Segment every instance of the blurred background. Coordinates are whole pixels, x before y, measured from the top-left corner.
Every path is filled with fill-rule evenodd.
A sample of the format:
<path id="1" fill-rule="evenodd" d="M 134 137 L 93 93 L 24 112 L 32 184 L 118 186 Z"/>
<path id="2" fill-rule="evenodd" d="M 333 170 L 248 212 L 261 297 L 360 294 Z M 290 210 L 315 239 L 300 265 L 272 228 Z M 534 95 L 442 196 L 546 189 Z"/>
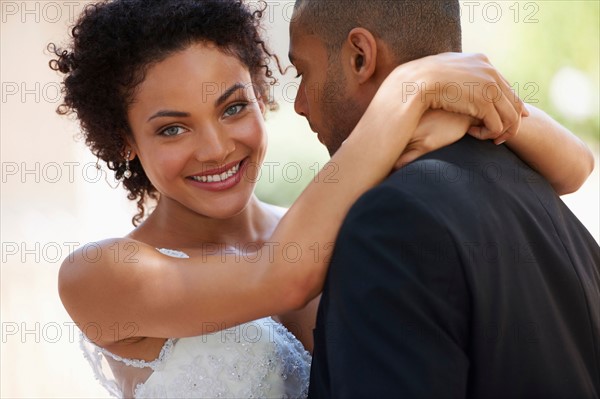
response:
<path id="1" fill-rule="evenodd" d="M 59 264 L 73 249 L 91 241 L 124 235 L 132 229 L 130 222 L 136 208 L 126 200 L 124 191 L 102 165 L 97 169 L 96 160 L 78 138 L 78 124 L 71 118 L 60 117 L 53 112 L 61 100 L 58 75 L 48 68 L 49 54 L 44 50 L 49 42 L 65 43 L 68 29 L 87 2 L 67 1 L 1 1 L 0 49 L 2 96 L 0 122 L 2 179 L 1 192 L 1 321 L 0 396 L 25 398 L 108 397 L 107 393 L 96 382 L 77 345 L 78 332 L 62 307 L 56 289 Z M 587 142 L 599 161 L 599 1 L 471 1 L 461 3 L 465 52 L 484 52 L 509 80 L 520 97 L 547 112 Z M 304 120 L 293 112 L 293 102 L 298 84 L 293 71 L 281 78 L 275 92 L 281 110 L 267 115 L 270 143 L 266 161 L 272 167 L 264 171 L 257 192 L 263 200 L 285 206 L 292 202 L 329 157 Z M 579 192 L 562 197 L 598 241 L 600 233 L 599 173 L 597 168 Z M 266 19 L 271 46 L 287 66 L 288 27 L 293 1 L 269 1 Z"/>

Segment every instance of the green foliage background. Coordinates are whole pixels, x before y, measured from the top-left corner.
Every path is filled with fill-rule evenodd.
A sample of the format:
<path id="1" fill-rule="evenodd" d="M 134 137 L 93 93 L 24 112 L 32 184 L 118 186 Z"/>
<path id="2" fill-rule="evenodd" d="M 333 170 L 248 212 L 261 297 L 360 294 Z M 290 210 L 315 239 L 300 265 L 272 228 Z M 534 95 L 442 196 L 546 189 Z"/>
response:
<path id="1" fill-rule="evenodd" d="M 541 92 L 536 96 L 539 101 L 536 106 L 546 111 L 577 135 L 595 144 L 600 138 L 600 121 L 598 109 L 598 99 L 600 75 L 600 2 L 592 0 L 586 1 L 538 1 L 539 10 L 534 17 L 538 23 L 514 23 L 510 38 L 513 51 L 509 57 L 504 57 L 496 62 L 500 70 L 513 82 L 521 82 L 534 81 L 538 83 Z M 592 83 L 595 96 L 595 115 L 582 121 L 566 118 L 555 106 L 550 99 L 549 90 L 553 78 L 557 71 L 564 67 L 572 67 L 584 72 Z M 522 5 L 520 18 L 522 21 L 531 10 L 524 10 L 526 4 L 531 2 L 520 2 Z"/>

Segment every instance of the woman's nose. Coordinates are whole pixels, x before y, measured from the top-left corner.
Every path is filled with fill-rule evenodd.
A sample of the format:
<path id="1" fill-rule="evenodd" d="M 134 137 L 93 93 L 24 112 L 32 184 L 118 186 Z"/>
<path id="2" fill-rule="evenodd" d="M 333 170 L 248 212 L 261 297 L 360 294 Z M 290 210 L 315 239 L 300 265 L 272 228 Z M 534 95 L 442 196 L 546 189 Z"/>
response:
<path id="1" fill-rule="evenodd" d="M 200 132 L 197 143 L 196 158 L 202 162 L 214 162 L 218 164 L 222 164 L 226 162 L 228 157 L 235 149 L 235 141 L 230 136 L 230 135 L 220 129 L 209 127 Z"/>

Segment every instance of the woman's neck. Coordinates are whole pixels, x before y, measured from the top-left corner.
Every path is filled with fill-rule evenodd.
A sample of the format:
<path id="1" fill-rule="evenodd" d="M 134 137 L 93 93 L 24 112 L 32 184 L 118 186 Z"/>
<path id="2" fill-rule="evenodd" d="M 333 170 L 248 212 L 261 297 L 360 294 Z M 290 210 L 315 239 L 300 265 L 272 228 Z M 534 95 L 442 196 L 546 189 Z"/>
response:
<path id="1" fill-rule="evenodd" d="M 218 219 L 199 214 L 171 200 L 160 200 L 156 208 L 145 222 L 127 236 L 157 247 L 185 250 L 202 249 L 207 243 L 220 245 L 228 247 L 244 246 L 248 243 L 256 243 L 261 244 L 269 238 L 278 221 L 276 216 L 265 208 L 257 198 L 253 196 L 246 207 L 238 214 L 225 219 Z"/>

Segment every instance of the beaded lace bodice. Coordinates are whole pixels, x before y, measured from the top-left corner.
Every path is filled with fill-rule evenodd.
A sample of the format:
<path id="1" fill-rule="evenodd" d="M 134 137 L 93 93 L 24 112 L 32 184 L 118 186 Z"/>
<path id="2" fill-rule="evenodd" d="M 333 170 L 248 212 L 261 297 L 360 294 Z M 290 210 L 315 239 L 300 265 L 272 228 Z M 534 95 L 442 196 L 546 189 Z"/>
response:
<path id="1" fill-rule="evenodd" d="M 298 340 L 281 324 L 269 317 L 250 322 L 228 329 L 199 336 L 166 340 L 158 358 L 150 362 L 119 357 L 91 343 L 82 335 L 81 346 L 99 381 L 115 397 L 156 398 L 260 398 L 277 397 L 294 398 L 307 396 L 311 357 Z M 187 257 L 183 252 L 160 249 L 166 256 Z"/>

